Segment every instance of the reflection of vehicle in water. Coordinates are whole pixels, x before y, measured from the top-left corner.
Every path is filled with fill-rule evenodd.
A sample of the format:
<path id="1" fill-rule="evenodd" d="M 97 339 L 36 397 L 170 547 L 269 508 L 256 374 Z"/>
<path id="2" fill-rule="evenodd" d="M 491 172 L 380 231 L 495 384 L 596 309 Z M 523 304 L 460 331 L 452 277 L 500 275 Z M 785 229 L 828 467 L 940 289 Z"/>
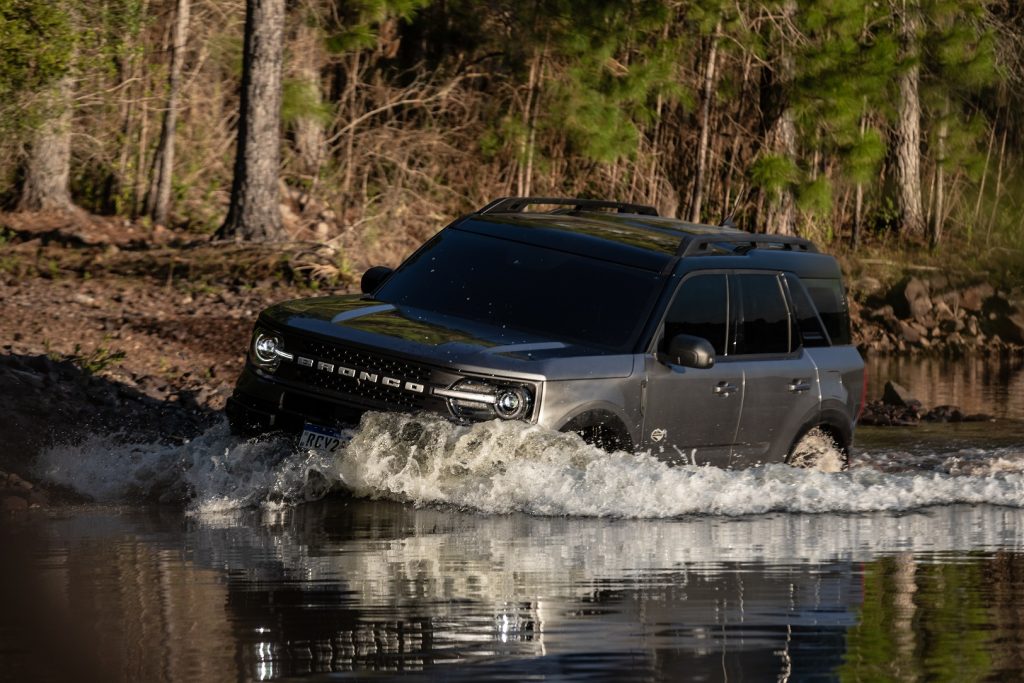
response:
<path id="1" fill-rule="evenodd" d="M 240 431 L 288 430 L 299 433 L 304 447 L 332 449 L 341 444 L 331 430 L 366 411 L 437 412 L 463 422 L 497 419 L 531 421 L 556 430 L 578 432 L 588 441 L 610 449 L 651 450 L 674 462 L 728 466 L 785 460 L 809 430 L 823 432 L 846 452 L 862 394 L 863 361 L 850 343 L 849 323 L 838 263 L 801 238 L 750 234 L 733 228 L 690 224 L 657 216 L 653 208 L 612 202 L 515 197 L 497 201 L 443 229 L 395 270 L 372 268 L 363 278 L 364 296 L 323 297 L 282 303 L 264 311 L 257 322 L 247 363 L 227 408 L 233 426 Z M 525 211 L 536 204 L 558 207 L 546 213 Z"/>
<path id="2" fill-rule="evenodd" d="M 1024 633 L 1017 611 L 1024 587 L 1019 568 L 1024 547 L 1024 510 L 991 506 L 949 506 L 898 515 L 794 515 L 637 521 L 473 515 L 387 503 L 336 500 L 261 519 L 258 513 L 182 523 L 180 516 L 102 514 L 41 520 L 45 527 L 28 548 L 12 547 L 0 557 L 0 570 L 9 570 L 11 556 L 32 555 L 39 565 L 24 564 L 25 581 L 2 584 L 23 594 L 5 604 L 12 625 L 22 603 L 33 610 L 21 629 L 0 629 L 0 659 L 15 651 L 11 638 L 50 635 L 33 649 L 56 661 L 74 635 L 109 668 L 100 680 L 267 680 L 299 675 L 378 671 L 375 680 L 422 671 L 422 678 L 463 681 L 537 678 L 598 680 L 802 680 L 839 671 L 853 680 L 916 679 L 952 669 L 970 680 L 1021 680 Z M 69 614 L 89 628 L 67 629 Z M 79 669 L 94 663 L 91 658 L 70 658 Z"/>

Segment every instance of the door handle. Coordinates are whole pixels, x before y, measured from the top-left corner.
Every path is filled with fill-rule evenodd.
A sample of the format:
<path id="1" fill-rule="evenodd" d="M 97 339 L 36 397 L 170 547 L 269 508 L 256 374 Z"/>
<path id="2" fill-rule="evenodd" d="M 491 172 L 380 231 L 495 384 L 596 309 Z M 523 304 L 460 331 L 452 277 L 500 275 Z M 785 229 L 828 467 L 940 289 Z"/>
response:
<path id="1" fill-rule="evenodd" d="M 722 381 L 713 387 L 713 393 L 717 395 L 727 396 L 733 393 L 737 390 L 737 386 L 728 382 Z"/>
<path id="2" fill-rule="evenodd" d="M 793 379 L 788 388 L 789 392 L 798 393 L 811 390 L 811 385 L 809 381 L 805 379 L 801 379 Z"/>

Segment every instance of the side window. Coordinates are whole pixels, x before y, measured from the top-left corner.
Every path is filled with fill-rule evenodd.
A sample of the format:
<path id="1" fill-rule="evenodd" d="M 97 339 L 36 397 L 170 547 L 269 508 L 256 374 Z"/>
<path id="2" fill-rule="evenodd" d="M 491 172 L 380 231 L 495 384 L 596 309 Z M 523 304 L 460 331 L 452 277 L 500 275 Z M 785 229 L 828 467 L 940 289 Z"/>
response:
<path id="1" fill-rule="evenodd" d="M 662 342 L 662 351 L 666 351 L 670 339 L 680 333 L 703 338 L 710 342 L 718 355 L 724 355 L 725 351 L 729 316 L 727 283 L 725 274 L 709 274 L 690 277 L 681 284 L 665 319 L 665 332 Z"/>
<path id="2" fill-rule="evenodd" d="M 792 304 L 797 326 L 804 347 L 818 347 L 829 346 L 829 338 L 818 315 L 817 311 L 800 279 L 794 275 L 788 273 L 784 275 Z"/>
<path id="3" fill-rule="evenodd" d="M 791 324 L 788 310 L 779 277 L 773 274 L 736 274 L 732 279 L 736 283 L 738 306 L 738 319 L 736 333 L 736 352 L 740 354 L 787 354 L 791 348 Z"/>
<path id="4" fill-rule="evenodd" d="M 801 278 L 822 319 L 833 345 L 847 345 L 852 343 L 851 338 L 849 314 L 845 295 L 841 281 L 837 278 Z"/>

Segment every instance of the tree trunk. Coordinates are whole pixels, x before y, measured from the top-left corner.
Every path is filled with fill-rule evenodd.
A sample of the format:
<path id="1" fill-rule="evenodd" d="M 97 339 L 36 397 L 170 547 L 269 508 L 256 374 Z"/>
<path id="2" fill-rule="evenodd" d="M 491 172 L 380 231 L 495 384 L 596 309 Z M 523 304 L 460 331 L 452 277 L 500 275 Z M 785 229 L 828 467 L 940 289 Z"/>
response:
<path id="1" fill-rule="evenodd" d="M 948 135 L 948 118 L 950 110 L 948 97 L 944 102 L 943 117 L 939 125 L 937 145 L 937 152 L 935 176 L 935 187 L 932 212 L 930 241 L 933 248 L 938 246 L 941 242 L 946 210 L 945 209 L 945 176 L 946 146 Z"/>
<path id="2" fill-rule="evenodd" d="M 772 81 L 769 85 L 769 97 L 773 104 L 768 109 L 770 117 L 765 139 L 767 149 L 773 154 L 795 162 L 797 155 L 797 135 L 795 123 L 789 100 L 789 93 L 795 71 L 795 63 L 789 36 L 785 34 L 778 37 L 780 45 Z M 790 235 L 795 233 L 795 201 L 792 189 L 787 181 L 776 196 L 767 197 L 764 218 L 765 231 L 770 234 Z M 782 6 L 782 26 L 788 26 L 793 23 L 797 8 L 795 0 L 786 0 Z"/>
<path id="3" fill-rule="evenodd" d="M 691 203 L 689 220 L 694 223 L 700 222 L 705 178 L 708 159 L 709 135 L 711 105 L 714 94 L 718 45 L 722 23 L 719 19 L 710 38 L 710 42 L 703 81 L 700 117 L 700 127 L 693 192 Z"/>
<path id="4" fill-rule="evenodd" d="M 69 210 L 73 208 L 69 187 L 71 150 L 72 94 L 72 78 L 64 75 L 54 86 L 45 107 L 51 116 L 42 122 L 34 133 L 25 169 L 25 178 L 18 206 L 21 211 L 56 210 Z"/>
<path id="5" fill-rule="evenodd" d="M 311 105 L 318 110 L 322 103 L 320 34 L 318 28 L 302 21 L 295 37 L 295 62 L 294 73 L 296 78 L 311 95 Z M 295 147 L 300 161 L 302 172 L 312 177 L 316 177 L 322 164 L 325 147 L 325 129 L 320 110 L 306 115 L 302 115 L 295 121 L 294 130 Z"/>
<path id="6" fill-rule="evenodd" d="M 898 190 L 898 206 L 902 221 L 901 235 L 919 238 L 924 235 L 925 226 L 920 173 L 921 141 L 921 109 L 919 99 L 919 66 L 917 62 L 917 24 L 916 8 L 904 3 L 902 21 L 903 59 L 911 61 L 898 79 L 899 94 L 896 138 L 896 167 Z"/>
<path id="7" fill-rule="evenodd" d="M 280 116 L 282 49 L 284 21 L 284 0 L 247 0 L 240 111 L 237 149 L 231 198 L 228 215 L 217 235 L 238 240 L 282 240 L 286 237 L 280 212 L 278 180 L 280 161 Z"/>
<path id="8" fill-rule="evenodd" d="M 146 200 L 145 213 L 150 216 L 155 224 L 166 225 L 168 221 L 173 175 L 175 136 L 182 69 L 187 41 L 190 10 L 190 0 L 178 0 L 171 49 L 171 61 L 168 79 L 168 92 L 159 145 L 153 163 L 152 184 Z"/>

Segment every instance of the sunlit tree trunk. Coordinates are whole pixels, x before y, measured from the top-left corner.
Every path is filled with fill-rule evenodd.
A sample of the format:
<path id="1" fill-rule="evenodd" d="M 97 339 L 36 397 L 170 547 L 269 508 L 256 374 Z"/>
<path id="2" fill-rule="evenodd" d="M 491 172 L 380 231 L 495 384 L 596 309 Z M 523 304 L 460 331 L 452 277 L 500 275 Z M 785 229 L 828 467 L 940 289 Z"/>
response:
<path id="1" fill-rule="evenodd" d="M 706 66 L 703 78 L 700 118 L 700 125 L 693 193 L 690 210 L 690 221 L 695 223 L 700 222 L 709 146 L 711 104 L 714 97 L 719 36 L 722 24 L 721 19 L 719 19 L 710 38 Z"/>
<path id="2" fill-rule="evenodd" d="M 789 102 L 789 92 L 795 72 L 795 62 L 792 52 L 792 46 L 785 44 L 786 39 L 782 38 L 775 67 L 775 72 L 772 85 L 775 115 L 766 132 L 766 147 L 775 155 L 794 162 L 797 157 L 797 133 L 793 114 Z M 766 233 L 790 235 L 795 233 L 795 199 L 789 182 L 784 182 L 777 195 L 769 198 L 766 202 L 764 224 Z M 788 25 L 792 23 L 797 9 L 795 0 L 785 0 L 782 6 L 781 23 Z"/>
<path id="3" fill-rule="evenodd" d="M 896 170 L 898 190 L 898 206 L 902 222 L 901 232 L 904 236 L 919 237 L 924 235 L 925 225 L 921 185 L 920 161 L 921 157 L 921 108 L 919 98 L 919 66 L 917 62 L 917 34 L 918 27 L 917 8 L 911 3 L 903 1 L 900 20 L 903 45 L 903 58 L 908 61 L 898 80 L 899 99 L 897 104 L 898 112 L 896 132 Z"/>
<path id="4" fill-rule="evenodd" d="M 171 61 L 168 78 L 168 92 L 159 145 L 153 164 L 152 184 L 147 196 L 145 212 L 157 224 L 166 225 L 168 220 L 172 186 L 176 126 L 179 106 L 180 86 L 190 18 L 190 0 L 178 0 L 171 49 Z"/>
<path id="5" fill-rule="evenodd" d="M 310 99 L 308 103 L 315 111 L 298 117 L 294 125 L 295 147 L 303 172 L 311 176 L 317 175 L 322 162 L 325 149 L 325 132 L 324 123 L 319 111 L 322 101 L 322 93 L 320 69 L 321 61 L 320 33 L 318 28 L 302 21 L 295 36 L 294 74 L 296 78 L 308 92 Z"/>
<path id="6" fill-rule="evenodd" d="M 946 211 L 945 204 L 945 173 L 946 147 L 948 135 L 949 98 L 944 102 L 943 117 L 939 125 L 937 144 L 937 152 L 935 176 L 935 188 L 933 202 L 933 209 L 931 221 L 930 240 L 933 247 L 937 247 L 941 242 Z"/>
<path id="7" fill-rule="evenodd" d="M 68 210 L 73 208 L 69 187 L 71 154 L 72 94 L 72 78 L 64 75 L 51 89 L 44 110 L 47 115 L 34 132 L 25 167 L 25 177 L 18 206 L 22 211 L 57 210 Z"/>
<path id="8" fill-rule="evenodd" d="M 247 0 L 242 81 L 237 149 L 231 198 L 228 215 L 219 232 L 219 236 L 241 240 L 280 240 L 286 237 L 281 218 L 279 199 L 281 72 L 285 0 Z"/>

